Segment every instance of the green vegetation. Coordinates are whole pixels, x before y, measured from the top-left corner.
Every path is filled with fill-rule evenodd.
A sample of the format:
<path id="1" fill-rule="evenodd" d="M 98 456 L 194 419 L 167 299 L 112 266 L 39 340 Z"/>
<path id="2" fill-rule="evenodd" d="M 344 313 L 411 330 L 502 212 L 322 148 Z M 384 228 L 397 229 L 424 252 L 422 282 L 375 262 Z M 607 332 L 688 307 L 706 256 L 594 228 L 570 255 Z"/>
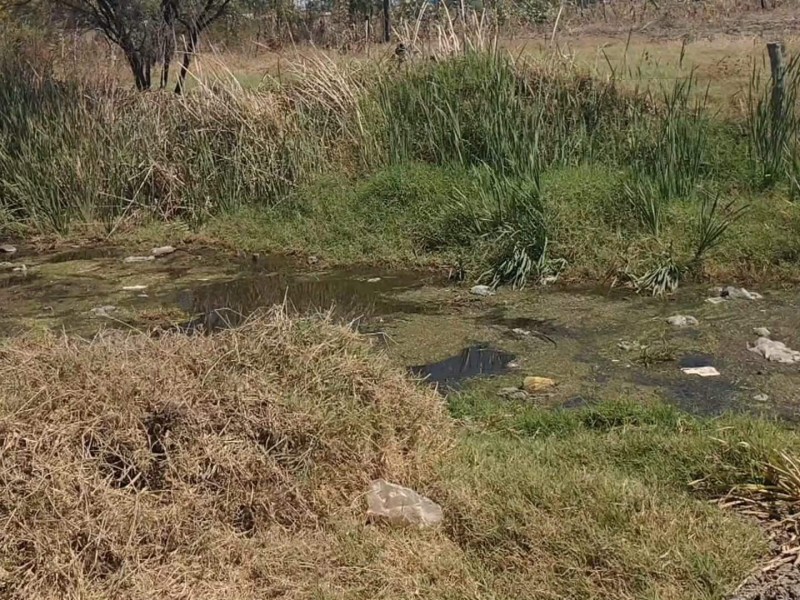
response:
<path id="1" fill-rule="evenodd" d="M 786 117 L 784 130 L 771 127 L 771 110 L 794 116 L 792 95 L 781 108 L 768 102 L 769 90 L 754 77 L 750 97 L 751 115 L 741 123 L 715 121 L 692 76 L 659 94 L 622 92 L 611 82 L 600 82 L 578 73 L 515 62 L 498 54 L 476 52 L 434 63 L 412 63 L 399 68 L 375 65 L 344 67 L 321 61 L 301 76 L 254 91 L 231 90 L 222 83 L 182 97 L 131 94 L 118 89 L 100 89 L 9 58 L 8 51 L 0 65 L 0 229 L 68 233 L 81 223 L 101 223 L 107 232 L 127 231 L 148 222 L 181 220 L 205 234 L 254 250 L 293 250 L 322 254 L 334 262 L 367 260 L 459 263 L 473 280 L 522 286 L 549 275 L 594 279 L 616 272 L 655 292 L 671 289 L 683 278 L 710 270 L 735 275 L 743 270 L 785 275 L 797 266 L 799 208 L 789 200 L 797 179 L 796 117 Z M 747 205 L 765 219 L 758 234 L 742 216 Z M 798 77 L 787 77 L 787 88 L 794 95 Z"/>
<path id="2" fill-rule="evenodd" d="M 754 196 L 769 178 L 771 186 L 794 185 L 793 116 L 783 131 L 763 130 L 771 109 L 793 114 L 790 105 L 777 108 L 765 101 L 766 89 L 753 79 L 749 137 L 736 136 L 735 126 L 710 123 L 706 108 L 693 92 L 694 78 L 679 82 L 658 102 L 643 94 L 623 94 L 612 84 L 513 62 L 498 55 L 476 53 L 434 64 L 413 64 L 403 70 L 369 67 L 359 71 L 321 63 L 305 77 L 265 92 L 199 91 L 184 98 L 145 96 L 89 88 L 6 58 L 1 63 L 0 186 L 5 229 L 21 224 L 34 229 L 64 233 L 76 222 L 103 222 L 108 231 L 148 219 L 184 219 L 196 227 L 237 211 L 263 213 L 264 230 L 252 232 L 262 247 L 279 250 L 284 242 L 346 260 L 359 256 L 459 260 L 469 265 L 471 278 L 520 285 L 567 268 L 580 273 L 613 269 L 624 255 L 637 259 L 621 267 L 645 285 L 658 291 L 665 267 L 676 280 L 701 261 L 733 229 L 745 203 L 785 203 L 786 195 Z M 598 181 L 574 182 L 581 192 L 592 191 L 592 201 L 549 193 L 547 182 L 563 172 L 597 175 Z M 579 253 L 569 237 L 571 227 L 592 228 L 598 250 Z M 778 247 L 755 258 L 762 269 L 781 265 Z M 569 203 L 582 205 L 581 223 L 564 222 L 559 213 L 571 218 Z M 723 195 L 743 199 L 709 204 L 703 198 Z M 686 240 L 686 221 L 700 229 L 697 239 Z M 795 237 L 774 242 L 776 246 L 797 245 Z M 783 205 L 782 210 L 795 218 L 795 206 Z M 795 89 L 796 78 L 788 77 L 788 89 Z M 607 247 L 617 250 L 610 261 Z"/>

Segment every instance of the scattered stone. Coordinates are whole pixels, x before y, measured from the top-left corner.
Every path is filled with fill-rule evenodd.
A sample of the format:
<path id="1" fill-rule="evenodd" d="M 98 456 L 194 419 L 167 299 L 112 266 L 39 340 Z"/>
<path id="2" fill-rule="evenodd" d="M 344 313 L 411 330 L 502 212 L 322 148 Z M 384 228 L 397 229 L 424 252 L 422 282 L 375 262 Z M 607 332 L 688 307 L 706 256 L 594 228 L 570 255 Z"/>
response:
<path id="1" fill-rule="evenodd" d="M 168 245 L 166 246 L 158 247 L 151 249 L 151 255 L 156 258 L 168 255 L 173 253 L 177 250 L 172 246 Z"/>
<path id="2" fill-rule="evenodd" d="M 92 309 L 91 312 L 94 316 L 101 317 L 108 317 L 110 312 L 115 312 L 117 309 L 117 307 L 112 305 L 106 305 L 98 307 Z"/>
<path id="3" fill-rule="evenodd" d="M 722 301 L 729 299 L 735 299 L 756 300 L 763 299 L 762 295 L 756 292 L 749 291 L 744 288 L 739 288 L 732 286 L 726 286 L 728 287 L 716 288 L 712 290 L 716 295 L 716 297 L 722 299 Z M 718 303 L 720 301 L 713 301 L 709 298 L 707 301 L 714 303 Z"/>
<path id="4" fill-rule="evenodd" d="M 637 351 L 641 351 L 646 347 L 637 341 L 627 341 L 623 340 L 618 343 L 618 348 L 626 352 Z"/>
<path id="5" fill-rule="evenodd" d="M 131 256 L 127 257 L 122 261 L 125 263 L 133 263 L 146 262 L 154 260 L 156 256 L 150 255 L 146 256 Z"/>
<path id="6" fill-rule="evenodd" d="M 800 362 L 800 351 L 796 351 L 789 348 L 782 342 L 774 341 L 766 337 L 759 337 L 756 341 L 754 345 L 749 347 L 750 351 L 760 354 L 769 361 L 774 362 L 789 364 Z"/>
<path id="7" fill-rule="evenodd" d="M 685 367 L 680 370 L 684 373 L 691 375 L 698 375 L 704 377 L 719 376 L 720 372 L 716 368 L 712 366 L 701 366 L 699 367 Z"/>
<path id="8" fill-rule="evenodd" d="M 123 286 L 123 291 L 139 291 L 147 289 L 147 285 L 132 285 L 128 286 Z"/>
<path id="9" fill-rule="evenodd" d="M 368 506 L 367 517 L 371 520 L 385 520 L 393 525 L 423 528 L 438 525 L 443 519 L 443 512 L 441 506 L 426 497 L 419 494 L 412 489 L 388 482 L 381 478 L 372 482 L 367 497 Z"/>
<path id="10" fill-rule="evenodd" d="M 531 394 L 541 393 L 550 389 L 556 385 L 556 381 L 550 378 L 534 376 L 530 376 L 524 378 L 522 389 L 528 393 Z"/>
<path id="11" fill-rule="evenodd" d="M 668 318 L 667 321 L 671 326 L 680 327 L 695 326 L 699 324 L 698 320 L 694 316 L 684 315 L 675 315 Z"/>
<path id="12" fill-rule="evenodd" d="M 17 253 L 17 248 L 9 244 L 0 244 L 0 255 L 12 256 Z"/>
<path id="13" fill-rule="evenodd" d="M 498 391 L 498 396 L 511 400 L 524 400 L 528 399 L 529 395 L 526 391 L 519 388 L 513 387 L 506 387 L 508 388 L 503 388 Z"/>
<path id="14" fill-rule="evenodd" d="M 513 333 L 520 336 L 524 336 L 526 337 L 531 335 L 531 331 L 520 328 L 515 328 L 513 329 L 512 330 L 512 334 Z"/>
<path id="15" fill-rule="evenodd" d="M 760 337 L 764 337 L 768 338 L 772 335 L 771 334 L 770 330 L 764 327 L 758 327 L 753 329 L 753 332 Z"/>
<path id="16" fill-rule="evenodd" d="M 367 283 L 376 283 L 381 281 L 381 278 L 379 277 L 375 277 L 367 279 Z"/>
<path id="17" fill-rule="evenodd" d="M 761 393 L 753 396 L 753 400 L 757 402 L 766 402 L 769 400 L 769 396 L 766 394 Z"/>
<path id="18" fill-rule="evenodd" d="M 490 296 L 495 294 L 494 290 L 490 286 L 484 285 L 476 285 L 471 288 L 470 291 L 471 294 L 479 296 Z"/>

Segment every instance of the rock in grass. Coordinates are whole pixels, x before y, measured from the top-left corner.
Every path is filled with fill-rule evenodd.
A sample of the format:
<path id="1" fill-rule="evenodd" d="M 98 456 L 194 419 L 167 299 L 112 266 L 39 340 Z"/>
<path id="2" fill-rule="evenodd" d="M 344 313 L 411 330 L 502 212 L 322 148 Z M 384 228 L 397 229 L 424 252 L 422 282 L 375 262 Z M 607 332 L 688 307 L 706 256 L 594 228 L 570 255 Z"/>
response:
<path id="1" fill-rule="evenodd" d="M 0 255 L 12 256 L 17 253 L 17 248 L 12 245 L 8 244 L 0 244 Z"/>
<path id="2" fill-rule="evenodd" d="M 477 285 L 470 288 L 470 293 L 477 296 L 489 296 L 494 295 L 495 291 L 491 287 L 487 285 Z"/>
<path id="3" fill-rule="evenodd" d="M 753 346 L 749 347 L 750 351 L 760 354 L 769 361 L 786 364 L 790 364 L 800 362 L 800 351 L 793 350 L 787 347 L 784 343 L 771 340 L 766 337 L 759 337 Z"/>
<path id="4" fill-rule="evenodd" d="M 734 286 L 725 286 L 727 287 L 716 288 L 712 291 L 716 294 L 716 298 L 727 299 L 735 299 L 756 300 L 763 299 L 762 295 L 756 292 L 749 291 L 744 288 L 738 288 Z M 713 300 L 709 299 L 707 300 L 710 302 Z"/>
<path id="5" fill-rule="evenodd" d="M 687 315 L 675 315 L 668 318 L 667 321 L 671 326 L 680 327 L 695 326 L 699 324 L 698 320 L 695 317 Z"/>
<path id="6" fill-rule="evenodd" d="M 760 337 L 770 338 L 771 334 L 770 330 L 764 327 L 758 327 L 753 329 L 753 332 Z"/>
<path id="7" fill-rule="evenodd" d="M 110 313 L 116 311 L 118 307 L 111 305 L 107 305 L 98 307 L 92 309 L 91 312 L 94 316 L 101 317 L 108 317 Z"/>
<path id="8" fill-rule="evenodd" d="M 418 527 L 423 528 L 438 525 L 443 519 L 443 512 L 440 506 L 428 498 L 419 494 L 412 489 L 388 482 L 381 478 L 372 482 L 367 496 L 368 508 L 367 515 L 370 520 L 383 520 L 393 525 Z"/>
<path id="9" fill-rule="evenodd" d="M 556 384 L 555 380 L 550 378 L 534 376 L 529 376 L 524 378 L 522 389 L 529 394 L 535 394 L 543 392 L 553 388 Z"/>
<path id="10" fill-rule="evenodd" d="M 505 388 L 501 388 L 498 392 L 498 396 L 511 400 L 526 400 L 530 395 L 524 390 L 519 388 L 513 387 L 507 387 Z"/>
<path id="11" fill-rule="evenodd" d="M 127 257 L 122 261 L 125 263 L 133 263 L 146 262 L 154 260 L 156 256 L 150 255 L 148 256 L 131 256 Z"/>
<path id="12" fill-rule="evenodd" d="M 151 249 L 151 255 L 156 258 L 168 255 L 173 253 L 177 250 L 172 246 L 168 245 L 166 246 L 158 247 Z"/>

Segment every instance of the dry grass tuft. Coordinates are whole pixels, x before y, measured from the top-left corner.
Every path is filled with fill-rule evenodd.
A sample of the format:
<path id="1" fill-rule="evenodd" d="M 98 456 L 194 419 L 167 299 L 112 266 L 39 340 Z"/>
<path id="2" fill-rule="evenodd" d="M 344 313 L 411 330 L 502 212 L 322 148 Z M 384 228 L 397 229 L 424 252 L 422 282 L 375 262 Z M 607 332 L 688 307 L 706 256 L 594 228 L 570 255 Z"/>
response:
<path id="1" fill-rule="evenodd" d="M 356 334 L 322 321 L 292 320 L 277 312 L 249 321 L 243 328 L 205 337 L 125 335 L 111 332 L 90 342 L 52 336 L 16 340 L 0 348 L 0 596 L 15 598 L 189 598 L 308 597 L 354 585 L 364 590 L 403 589 L 409 582 L 395 581 L 377 567 L 337 571 L 337 564 L 369 564 L 383 553 L 382 541 L 394 534 L 391 552 L 413 558 L 415 544 L 432 545 L 444 558 L 435 565 L 422 565 L 415 573 L 430 579 L 436 569 L 456 569 L 458 549 L 435 533 L 414 542 L 402 533 L 362 532 L 362 496 L 372 478 L 381 477 L 423 489 L 431 483 L 437 464 L 453 438 L 441 400 L 432 392 L 418 388 L 384 360 L 368 354 Z"/>

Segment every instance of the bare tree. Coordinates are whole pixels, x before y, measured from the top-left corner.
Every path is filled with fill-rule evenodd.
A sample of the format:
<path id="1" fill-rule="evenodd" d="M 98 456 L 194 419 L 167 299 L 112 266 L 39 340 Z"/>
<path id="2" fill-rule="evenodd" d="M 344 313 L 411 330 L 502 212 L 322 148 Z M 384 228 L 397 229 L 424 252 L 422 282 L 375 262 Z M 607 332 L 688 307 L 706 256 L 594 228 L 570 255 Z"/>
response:
<path id="1" fill-rule="evenodd" d="M 38 4 L 45 5 L 55 18 L 84 28 L 98 31 L 121 49 L 129 65 L 137 90 L 149 90 L 152 86 L 152 69 L 158 62 L 162 64 L 160 84 L 163 89 L 168 83 L 171 63 L 176 53 L 177 40 L 183 39 L 181 68 L 175 90 L 178 94 L 183 91 L 191 61 L 198 48 L 200 34 L 215 21 L 224 15 L 227 8 L 238 0 L 39 0 Z M 32 0 L 5 0 L 13 2 L 23 9 Z"/>
<path id="2" fill-rule="evenodd" d="M 181 67 L 175 89 L 175 93 L 182 93 L 192 57 L 197 50 L 200 34 L 210 25 L 225 14 L 225 12 L 234 0 L 162 0 L 173 5 L 175 12 L 175 19 L 182 27 L 185 41 L 183 49 Z"/>

